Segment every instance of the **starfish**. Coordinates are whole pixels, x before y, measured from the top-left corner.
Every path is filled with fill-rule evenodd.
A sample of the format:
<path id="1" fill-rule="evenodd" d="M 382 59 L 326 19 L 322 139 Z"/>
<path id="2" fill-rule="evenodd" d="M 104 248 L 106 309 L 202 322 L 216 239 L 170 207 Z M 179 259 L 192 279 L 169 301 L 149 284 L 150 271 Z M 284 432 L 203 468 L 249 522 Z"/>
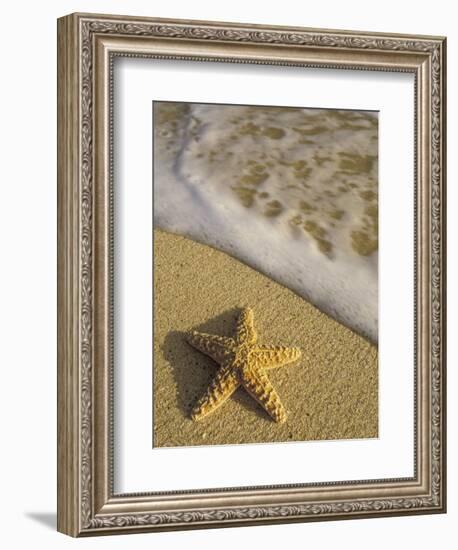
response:
<path id="1" fill-rule="evenodd" d="M 265 371 L 272 368 L 283 366 L 297 360 L 301 355 L 300 349 L 281 346 L 262 346 L 257 344 L 257 335 L 254 328 L 253 311 L 249 308 L 244 308 L 239 316 L 236 327 L 236 332 L 233 338 L 207 334 L 194 331 L 188 334 L 188 342 L 195 348 L 209 356 L 221 366 L 206 392 L 191 412 L 191 419 L 199 420 L 211 413 L 221 405 L 241 386 L 260 404 L 275 421 L 281 423 L 286 420 L 286 412 Z"/>

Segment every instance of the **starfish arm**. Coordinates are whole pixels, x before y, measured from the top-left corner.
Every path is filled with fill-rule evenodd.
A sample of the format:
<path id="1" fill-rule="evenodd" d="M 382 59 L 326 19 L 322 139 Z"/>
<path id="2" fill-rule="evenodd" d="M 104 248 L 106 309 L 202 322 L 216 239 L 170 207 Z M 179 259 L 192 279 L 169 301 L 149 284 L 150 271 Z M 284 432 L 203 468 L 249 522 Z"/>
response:
<path id="1" fill-rule="evenodd" d="M 301 355 L 301 350 L 295 347 L 275 346 L 260 346 L 253 350 L 250 356 L 250 360 L 251 364 L 256 365 L 265 369 L 269 369 L 286 365 L 299 359 Z"/>
<path id="2" fill-rule="evenodd" d="M 195 331 L 187 334 L 187 341 L 195 348 L 209 356 L 217 362 L 221 364 L 227 357 L 234 345 L 234 341 L 230 338 L 202 333 L 200 333 Z"/>
<path id="3" fill-rule="evenodd" d="M 243 344 L 245 343 L 250 344 L 254 344 L 257 339 L 257 334 L 254 328 L 254 317 L 253 312 L 250 308 L 246 308 L 242 310 L 242 311 L 238 319 L 236 329 L 236 338 L 237 342 Z"/>
<path id="4" fill-rule="evenodd" d="M 204 395 L 198 402 L 191 413 L 191 418 L 194 420 L 199 420 L 211 413 L 226 401 L 238 387 L 240 383 L 236 374 L 230 367 L 224 367 L 218 371 L 215 377 L 212 381 L 207 391 Z"/>
<path id="5" fill-rule="evenodd" d="M 286 419 L 286 412 L 281 402 L 279 397 L 267 376 L 262 370 L 245 369 L 242 374 L 241 383 L 248 392 L 268 413 L 276 422 L 283 423 Z"/>

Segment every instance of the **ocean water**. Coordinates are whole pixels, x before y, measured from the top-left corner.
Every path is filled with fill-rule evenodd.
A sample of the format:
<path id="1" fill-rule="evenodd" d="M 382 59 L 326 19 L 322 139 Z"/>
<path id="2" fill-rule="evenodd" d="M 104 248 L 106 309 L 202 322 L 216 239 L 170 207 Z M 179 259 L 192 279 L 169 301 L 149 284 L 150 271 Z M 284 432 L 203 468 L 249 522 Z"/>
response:
<path id="1" fill-rule="evenodd" d="M 320 109 L 154 102 L 154 226 L 183 235 L 226 252 L 288 287 L 333 317 L 373 342 L 377 343 L 378 293 L 378 116 L 375 112 Z"/>

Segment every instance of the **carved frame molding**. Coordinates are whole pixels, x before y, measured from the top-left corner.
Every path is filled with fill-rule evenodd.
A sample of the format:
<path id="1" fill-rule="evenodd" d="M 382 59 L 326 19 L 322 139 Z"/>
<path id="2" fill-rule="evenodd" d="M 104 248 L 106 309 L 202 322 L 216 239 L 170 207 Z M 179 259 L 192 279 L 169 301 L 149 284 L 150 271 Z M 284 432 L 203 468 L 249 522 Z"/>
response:
<path id="1" fill-rule="evenodd" d="M 144 531 L 333 519 L 445 511 L 445 38 L 423 37 L 251 25 L 80 14 L 74 14 L 58 20 L 58 116 L 59 120 L 58 181 L 59 276 L 58 305 L 58 530 L 73 536 Z M 115 56 L 122 56 L 321 67 L 413 72 L 416 80 L 416 215 L 415 219 L 416 283 L 416 389 L 415 477 L 407 479 L 328 483 L 286 486 L 118 495 L 113 494 L 112 423 L 112 341 L 111 330 L 112 233 L 111 190 L 112 166 L 112 62 Z"/>

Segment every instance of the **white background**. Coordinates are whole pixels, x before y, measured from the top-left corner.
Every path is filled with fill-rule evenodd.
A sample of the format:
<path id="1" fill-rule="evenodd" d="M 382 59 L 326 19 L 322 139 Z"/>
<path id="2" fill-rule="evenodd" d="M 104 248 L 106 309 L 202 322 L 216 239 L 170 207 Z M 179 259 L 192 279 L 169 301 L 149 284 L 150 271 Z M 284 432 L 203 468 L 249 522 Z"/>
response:
<path id="1" fill-rule="evenodd" d="M 124 58 L 115 62 L 114 96 L 115 252 L 116 265 L 115 316 L 115 492 L 133 492 L 303 483 L 328 481 L 411 477 L 413 473 L 413 213 L 414 75 L 355 71 L 307 70 L 296 68 L 200 63 L 194 64 Z M 152 137 L 151 118 L 152 98 L 162 100 L 221 103 L 278 104 L 293 106 L 355 108 L 379 111 L 379 189 L 380 215 L 379 346 L 379 438 L 370 440 L 298 442 L 288 444 L 209 446 L 152 450 L 151 392 L 152 382 L 152 228 L 151 165 Z M 259 465 L 256 469 L 231 467 L 231 463 Z M 339 460 L 329 460 L 330 456 L 338 453 Z M 276 468 L 277 464 L 288 464 L 288 468 Z"/>
<path id="2" fill-rule="evenodd" d="M 192 2 L 172 0 L 162 3 L 132 0 L 128 2 L 110 1 L 51 2 L 42 3 L 17 1 L 3 9 L 2 48 L 1 124 L 2 146 L 0 215 L 2 252 L 2 264 L 0 285 L 2 372 L 0 411 L 2 421 L 1 486 L 2 545 L 8 548 L 66 548 L 76 544 L 91 548 L 157 548 L 166 549 L 185 545 L 190 548 L 249 546 L 255 544 L 269 549 L 288 544 L 295 546 L 381 549 L 407 542 L 410 548 L 424 549 L 433 547 L 451 548 L 458 518 L 457 480 L 456 467 L 458 451 L 456 421 L 458 400 L 450 398 L 448 432 L 449 464 L 449 513 L 445 515 L 304 524 L 189 532 L 73 540 L 55 532 L 56 456 L 56 230 L 56 151 L 55 18 L 74 11 L 121 13 L 168 17 L 220 20 L 422 34 L 449 35 L 448 91 L 449 103 L 449 172 L 448 207 L 451 214 L 457 200 L 457 164 L 453 153 L 458 147 L 456 124 L 458 86 L 456 29 L 452 3 L 448 0 L 405 2 L 387 0 L 372 6 L 365 1 L 347 0 L 343 2 L 324 0 L 318 3 L 284 0 L 280 3 L 239 0 L 224 3 L 196 0 Z M 449 281 L 457 280 L 457 217 L 449 215 Z M 456 362 L 458 358 L 456 338 L 450 338 L 448 383 L 450 395 L 457 386 Z M 449 284 L 449 333 L 453 336 L 457 329 L 456 286 Z"/>

